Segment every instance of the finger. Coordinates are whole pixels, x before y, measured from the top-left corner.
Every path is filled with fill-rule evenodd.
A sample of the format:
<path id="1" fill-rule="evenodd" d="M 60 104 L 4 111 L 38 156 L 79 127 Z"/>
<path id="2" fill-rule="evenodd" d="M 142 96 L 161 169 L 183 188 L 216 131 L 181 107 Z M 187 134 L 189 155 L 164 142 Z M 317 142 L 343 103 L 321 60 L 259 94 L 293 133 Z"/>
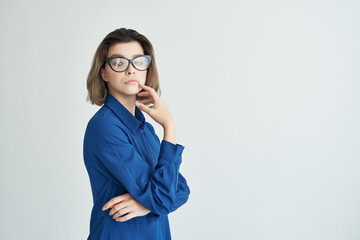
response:
<path id="1" fill-rule="evenodd" d="M 139 86 L 145 90 L 147 90 L 151 95 L 155 100 L 157 95 L 158 96 L 154 89 L 139 82 L 138 81 Z"/>
<path id="2" fill-rule="evenodd" d="M 116 219 L 123 215 L 124 215 L 132 211 L 132 210 L 129 206 L 125 206 L 125 207 L 120 209 L 113 215 L 113 219 Z"/>
<path id="3" fill-rule="evenodd" d="M 142 103 L 145 104 L 146 107 L 150 108 L 155 105 L 152 103 L 154 102 L 151 102 L 147 103 Z"/>
<path id="4" fill-rule="evenodd" d="M 154 90 L 154 89 L 148 86 L 147 86 L 144 84 L 140 82 L 138 82 L 138 84 L 140 87 L 141 88 L 145 90 L 152 91 L 150 90 Z"/>
<path id="5" fill-rule="evenodd" d="M 139 103 L 148 104 L 149 103 L 153 103 L 153 99 L 152 98 L 149 98 L 139 101 Z"/>
<path id="6" fill-rule="evenodd" d="M 114 208 L 115 205 L 116 207 L 116 203 L 111 206 L 110 207 L 110 208 Z"/>
<path id="7" fill-rule="evenodd" d="M 147 91 L 143 92 L 140 92 L 136 94 L 139 96 L 150 96 L 150 93 Z"/>
<path id="8" fill-rule="evenodd" d="M 145 112 L 150 115 L 150 111 L 153 109 L 151 109 L 145 105 L 139 102 L 135 102 L 135 105 L 141 110 Z"/>
<path id="9" fill-rule="evenodd" d="M 131 205 L 131 201 L 130 201 L 132 198 L 132 196 L 128 193 L 121 195 L 116 198 L 122 197 L 120 198 L 122 199 L 119 203 L 115 203 L 112 207 L 111 205 L 111 211 L 110 209 L 109 215 L 113 215 L 115 213 L 119 210 L 129 205 Z"/>
<path id="10" fill-rule="evenodd" d="M 134 216 L 135 218 L 135 216 L 134 212 L 130 212 L 130 213 L 123 217 L 115 219 L 117 220 L 115 221 L 122 222 L 132 219 Z"/>
<path id="11" fill-rule="evenodd" d="M 128 199 L 123 201 L 117 204 L 110 210 L 109 215 L 112 215 L 118 212 L 118 211 L 127 207 L 131 207 L 132 205 L 131 198 Z"/>
<path id="12" fill-rule="evenodd" d="M 109 213 L 109 215 L 111 215 L 115 214 L 120 210 L 130 205 L 129 202 L 130 201 L 125 201 L 125 200 L 117 204 L 113 207 L 112 208 Z"/>
<path id="13" fill-rule="evenodd" d="M 152 103 L 150 103 L 145 105 L 149 108 L 153 108 L 154 106 L 154 104 Z"/>
<path id="14" fill-rule="evenodd" d="M 102 211 L 104 211 L 108 209 L 109 207 L 113 207 L 116 204 L 126 199 L 127 199 L 127 195 L 125 194 L 118 196 L 113 198 L 109 201 L 103 206 Z"/>

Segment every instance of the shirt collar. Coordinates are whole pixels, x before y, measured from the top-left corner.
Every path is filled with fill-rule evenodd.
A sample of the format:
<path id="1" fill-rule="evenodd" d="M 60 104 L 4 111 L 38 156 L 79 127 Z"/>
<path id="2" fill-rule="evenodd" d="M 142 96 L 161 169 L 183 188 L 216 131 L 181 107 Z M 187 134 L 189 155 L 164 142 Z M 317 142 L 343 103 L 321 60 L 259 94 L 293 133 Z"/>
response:
<path id="1" fill-rule="evenodd" d="M 109 93 L 108 93 L 105 100 L 105 104 L 109 107 L 132 132 L 134 134 L 136 133 L 139 127 L 142 128 L 144 127 L 145 119 L 143 114 L 140 109 L 138 109 L 135 105 L 135 116 L 131 113 L 113 96 Z"/>

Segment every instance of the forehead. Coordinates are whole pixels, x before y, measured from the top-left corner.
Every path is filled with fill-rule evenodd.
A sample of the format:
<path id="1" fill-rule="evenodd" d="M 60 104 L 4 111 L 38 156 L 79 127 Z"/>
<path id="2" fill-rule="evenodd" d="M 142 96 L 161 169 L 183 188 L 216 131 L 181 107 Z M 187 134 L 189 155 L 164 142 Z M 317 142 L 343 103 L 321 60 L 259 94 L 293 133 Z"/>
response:
<path id="1" fill-rule="evenodd" d="M 135 41 L 130 41 L 132 42 L 121 43 L 117 43 L 110 46 L 108 52 L 108 57 L 109 57 L 115 54 L 120 55 L 127 58 L 132 58 L 139 55 L 143 55 L 145 53 L 144 52 L 139 42 Z"/>

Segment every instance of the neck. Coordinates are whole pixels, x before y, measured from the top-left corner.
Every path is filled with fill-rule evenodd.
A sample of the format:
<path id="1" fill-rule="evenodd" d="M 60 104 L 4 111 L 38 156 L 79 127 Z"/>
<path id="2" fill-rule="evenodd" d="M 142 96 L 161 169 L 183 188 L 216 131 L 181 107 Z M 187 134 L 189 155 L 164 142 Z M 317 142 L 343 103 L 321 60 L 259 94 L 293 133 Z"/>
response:
<path id="1" fill-rule="evenodd" d="M 117 99 L 134 117 L 135 115 L 135 109 L 136 95 L 130 96 L 125 96 L 112 91 L 109 91 L 109 93 Z"/>

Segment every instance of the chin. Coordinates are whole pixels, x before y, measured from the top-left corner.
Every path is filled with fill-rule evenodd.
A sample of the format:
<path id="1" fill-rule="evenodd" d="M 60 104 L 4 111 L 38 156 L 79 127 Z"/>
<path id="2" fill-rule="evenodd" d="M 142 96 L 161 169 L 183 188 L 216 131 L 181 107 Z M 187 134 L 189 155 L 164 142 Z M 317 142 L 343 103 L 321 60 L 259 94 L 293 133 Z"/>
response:
<path id="1" fill-rule="evenodd" d="M 124 92 L 124 94 L 131 96 L 135 95 L 140 92 L 140 89 L 136 89 L 138 90 L 128 91 Z"/>

